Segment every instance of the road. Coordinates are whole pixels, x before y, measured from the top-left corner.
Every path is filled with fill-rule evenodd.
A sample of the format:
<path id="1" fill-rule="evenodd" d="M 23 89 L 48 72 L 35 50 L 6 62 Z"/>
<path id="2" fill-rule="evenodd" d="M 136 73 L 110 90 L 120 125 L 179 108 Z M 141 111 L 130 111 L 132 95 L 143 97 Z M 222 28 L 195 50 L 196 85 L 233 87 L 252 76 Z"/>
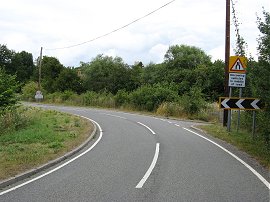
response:
<path id="1" fill-rule="evenodd" d="M 269 201 L 269 183 L 259 174 L 243 162 L 218 144 L 206 139 L 193 129 L 189 127 L 195 123 L 153 117 L 106 110 L 72 107 L 66 107 L 43 105 L 43 107 L 62 111 L 90 118 L 95 121 L 100 131 L 93 141 L 95 145 L 91 144 L 82 150 L 76 159 L 70 159 L 30 178 L 26 179 L 0 191 L 0 202 L 63 201 L 156 201 L 262 201 Z"/>

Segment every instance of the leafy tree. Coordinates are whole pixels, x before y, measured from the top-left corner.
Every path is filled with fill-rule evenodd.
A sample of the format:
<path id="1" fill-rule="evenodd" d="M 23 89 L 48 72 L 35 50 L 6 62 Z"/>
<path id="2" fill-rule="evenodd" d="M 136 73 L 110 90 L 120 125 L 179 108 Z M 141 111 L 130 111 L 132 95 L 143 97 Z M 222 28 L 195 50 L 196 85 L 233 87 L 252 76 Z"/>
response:
<path id="1" fill-rule="evenodd" d="M 168 50 L 165 55 L 165 64 L 166 62 L 168 68 L 171 69 L 193 69 L 198 66 L 201 65 L 209 65 L 211 64 L 211 60 L 210 56 L 206 55 L 204 51 L 199 48 L 193 46 L 181 45 L 173 45 L 175 46 L 170 46 Z"/>
<path id="2" fill-rule="evenodd" d="M 165 63 L 158 64 L 150 63 L 143 69 L 142 76 L 142 82 L 145 86 L 147 84 L 152 85 L 156 83 L 160 83 L 165 81 L 166 80 L 165 76 L 167 75 L 167 70 L 164 64 Z"/>
<path id="3" fill-rule="evenodd" d="M 108 56 L 98 55 L 97 57 L 92 60 L 88 65 L 84 64 L 85 72 L 85 88 L 88 90 L 98 92 L 103 91 L 107 91 L 116 94 L 118 90 L 128 88 L 128 84 L 130 77 L 128 73 L 128 65 L 127 65 L 123 62 L 122 58 L 118 57 L 113 58 Z"/>
<path id="4" fill-rule="evenodd" d="M 47 92 L 52 93 L 56 91 L 57 90 L 56 85 L 57 78 L 58 78 L 62 70 L 64 70 L 64 66 L 61 64 L 57 58 L 53 57 L 44 56 L 42 60 L 41 72 L 41 76 L 42 82 L 41 80 L 42 85 Z"/>
<path id="5" fill-rule="evenodd" d="M 83 89 L 82 82 L 79 76 L 78 75 L 76 70 L 69 68 L 64 68 L 60 73 L 55 83 L 55 86 L 56 90 L 62 92 L 67 91 L 71 91 L 79 93 L 83 92 Z"/>
<path id="6" fill-rule="evenodd" d="M 34 71 L 34 68 L 33 57 L 31 53 L 27 53 L 26 51 L 21 51 L 23 52 L 15 53 L 14 55 L 11 62 L 11 65 L 16 72 L 16 77 L 19 82 L 24 83 L 29 80 L 32 76 Z"/>
<path id="7" fill-rule="evenodd" d="M 128 85 L 128 90 L 131 91 L 136 89 L 142 85 L 142 77 L 143 67 L 144 67 L 142 62 L 137 62 L 139 63 L 135 63 L 129 70 L 128 68 L 129 77 L 130 77 Z"/>
<path id="8" fill-rule="evenodd" d="M 258 64 L 256 68 L 252 68 L 251 74 L 249 76 L 253 78 L 250 80 L 251 84 L 251 88 L 254 96 L 261 98 L 266 105 L 265 110 L 260 113 L 259 117 L 261 125 L 260 127 L 263 131 L 265 138 L 268 143 L 270 148 L 270 106 L 270 69 L 270 13 L 263 10 L 264 20 L 258 17 L 258 28 L 261 33 L 261 35 L 258 40 L 258 49 L 259 55 L 258 60 Z"/>
<path id="9" fill-rule="evenodd" d="M 5 71 L 5 72 L 9 74 L 13 74 L 14 75 L 16 71 L 17 70 L 13 69 L 11 65 L 12 59 L 15 53 L 14 51 L 8 49 L 6 45 L 1 45 L 0 43 L 0 65 Z"/>
<path id="10" fill-rule="evenodd" d="M 5 71 L 0 67 L 0 114 L 6 109 L 15 105 L 17 102 L 16 94 L 15 94 L 18 87 L 18 84 L 17 84 L 15 75 L 10 75 L 5 73 Z"/>

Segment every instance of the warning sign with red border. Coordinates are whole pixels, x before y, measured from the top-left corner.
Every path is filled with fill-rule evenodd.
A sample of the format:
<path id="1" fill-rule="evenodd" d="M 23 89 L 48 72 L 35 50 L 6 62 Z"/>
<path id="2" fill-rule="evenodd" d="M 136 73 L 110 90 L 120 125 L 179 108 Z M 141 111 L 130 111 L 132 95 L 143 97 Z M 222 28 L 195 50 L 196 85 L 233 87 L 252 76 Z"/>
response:
<path id="1" fill-rule="evenodd" d="M 229 72 L 240 73 L 244 73 L 242 74 L 246 73 L 247 61 L 248 60 L 244 57 L 238 56 L 231 56 L 229 62 Z"/>

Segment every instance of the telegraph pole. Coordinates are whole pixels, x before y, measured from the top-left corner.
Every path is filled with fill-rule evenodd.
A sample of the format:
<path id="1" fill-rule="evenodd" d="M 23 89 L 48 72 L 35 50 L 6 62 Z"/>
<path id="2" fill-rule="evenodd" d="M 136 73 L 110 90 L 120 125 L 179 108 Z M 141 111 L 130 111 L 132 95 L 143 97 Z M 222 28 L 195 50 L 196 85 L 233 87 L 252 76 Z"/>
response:
<path id="1" fill-rule="evenodd" d="M 39 67 L 39 75 L 38 86 L 38 90 L 41 91 L 41 72 L 42 58 L 42 53 L 43 47 L 41 47 L 39 61 L 39 65 L 38 63 Z"/>
<path id="2" fill-rule="evenodd" d="M 229 90 L 228 83 L 229 75 L 228 73 L 229 69 L 228 65 L 229 66 L 230 48 L 230 0 L 226 0 L 226 19 L 225 36 L 225 64 L 224 71 L 225 69 L 224 82 L 224 91 L 225 97 L 229 97 Z M 227 125 L 228 115 L 228 110 L 224 110 L 223 119 L 223 126 L 225 126 Z"/>

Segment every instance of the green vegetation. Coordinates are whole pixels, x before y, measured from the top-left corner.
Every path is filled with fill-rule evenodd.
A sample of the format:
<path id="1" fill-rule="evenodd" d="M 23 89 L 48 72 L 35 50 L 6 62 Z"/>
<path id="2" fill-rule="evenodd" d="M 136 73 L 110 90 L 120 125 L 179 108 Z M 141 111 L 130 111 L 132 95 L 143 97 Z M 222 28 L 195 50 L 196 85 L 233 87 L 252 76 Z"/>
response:
<path id="1" fill-rule="evenodd" d="M 18 85 L 16 81 L 15 80 L 15 76 L 14 76 L 7 74 L 6 73 L 3 69 L 2 70 L 0 65 L 0 115 L 3 114 L 6 109 L 14 107 L 18 101 L 16 97 L 16 91 L 18 87 Z"/>
<path id="2" fill-rule="evenodd" d="M 45 163 L 50 160 L 54 159 L 73 149 L 79 145 L 87 138 L 93 129 L 93 127 L 88 121 L 75 116 L 73 116 L 54 111 L 47 111 L 39 109 L 22 107 L 15 110 L 9 111 L 5 115 L 0 117 L 0 124 L 1 128 L 0 135 L 0 180 L 10 177 L 37 166 Z"/>

